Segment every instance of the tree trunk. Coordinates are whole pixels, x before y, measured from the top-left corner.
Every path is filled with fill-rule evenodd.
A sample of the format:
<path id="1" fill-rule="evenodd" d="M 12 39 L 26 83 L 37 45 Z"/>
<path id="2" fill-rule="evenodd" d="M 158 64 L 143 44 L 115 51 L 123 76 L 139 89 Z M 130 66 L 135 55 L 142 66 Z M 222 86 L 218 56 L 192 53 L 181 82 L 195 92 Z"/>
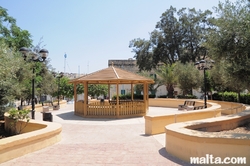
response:
<path id="1" fill-rule="evenodd" d="M 174 98 L 174 89 L 173 84 L 170 84 L 166 86 L 166 89 L 168 93 L 167 96 L 169 98 Z"/>
<path id="2" fill-rule="evenodd" d="M 237 97 L 237 102 L 241 103 L 239 102 L 241 102 L 240 99 L 240 92 L 236 93 L 238 94 Z"/>

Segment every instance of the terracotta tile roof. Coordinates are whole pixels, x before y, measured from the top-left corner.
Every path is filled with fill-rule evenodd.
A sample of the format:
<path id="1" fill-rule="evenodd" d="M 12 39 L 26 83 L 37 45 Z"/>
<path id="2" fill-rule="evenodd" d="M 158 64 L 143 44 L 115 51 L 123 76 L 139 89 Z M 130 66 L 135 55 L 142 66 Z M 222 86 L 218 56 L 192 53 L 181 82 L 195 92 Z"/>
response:
<path id="1" fill-rule="evenodd" d="M 134 73 L 123 70 L 119 68 L 116 68 L 112 66 L 109 67 L 81 77 L 79 77 L 70 81 L 71 83 L 82 82 L 94 83 L 98 84 L 98 83 L 102 84 L 111 83 L 122 83 L 126 84 L 133 83 L 145 83 L 143 82 L 150 83 L 154 83 L 154 81 L 152 79 L 144 77 Z"/>

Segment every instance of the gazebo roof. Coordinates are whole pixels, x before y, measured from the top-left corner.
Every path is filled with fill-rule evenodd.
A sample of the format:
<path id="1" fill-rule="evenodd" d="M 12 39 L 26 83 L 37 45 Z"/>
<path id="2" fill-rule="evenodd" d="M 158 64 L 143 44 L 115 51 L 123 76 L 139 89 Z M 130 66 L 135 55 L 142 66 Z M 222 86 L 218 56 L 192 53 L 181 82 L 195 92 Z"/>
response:
<path id="1" fill-rule="evenodd" d="M 155 82 L 153 80 L 134 73 L 118 68 L 116 68 L 112 66 L 109 67 L 84 76 L 76 78 L 71 80 L 70 83 L 80 83 L 87 82 L 90 84 L 117 84 L 115 83 L 124 84 L 129 84 L 133 83 L 134 84 L 149 83 L 151 84 Z"/>

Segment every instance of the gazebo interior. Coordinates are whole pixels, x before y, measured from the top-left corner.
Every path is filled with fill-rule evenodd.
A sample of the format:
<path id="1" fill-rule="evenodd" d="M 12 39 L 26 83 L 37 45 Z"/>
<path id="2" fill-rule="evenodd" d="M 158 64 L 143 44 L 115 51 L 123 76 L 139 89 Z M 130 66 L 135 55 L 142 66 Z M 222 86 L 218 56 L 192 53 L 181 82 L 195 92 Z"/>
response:
<path id="1" fill-rule="evenodd" d="M 72 80 L 69 82 L 74 84 L 74 113 L 79 116 L 93 118 L 125 118 L 143 116 L 147 114 L 148 108 L 148 85 L 155 82 L 153 80 L 136 74 L 111 66 L 110 67 Z M 104 84 L 108 85 L 108 93 L 109 99 L 95 100 L 88 100 L 88 88 L 85 88 L 92 84 Z M 117 97 L 113 101 L 110 95 L 110 86 L 115 84 L 116 90 L 116 96 L 119 96 L 119 85 L 124 84 L 130 84 L 131 94 L 131 99 L 122 100 Z M 143 84 L 143 99 L 134 99 L 134 93 L 133 86 L 136 84 Z M 77 100 L 77 85 L 82 84 L 84 88 L 84 100 Z"/>

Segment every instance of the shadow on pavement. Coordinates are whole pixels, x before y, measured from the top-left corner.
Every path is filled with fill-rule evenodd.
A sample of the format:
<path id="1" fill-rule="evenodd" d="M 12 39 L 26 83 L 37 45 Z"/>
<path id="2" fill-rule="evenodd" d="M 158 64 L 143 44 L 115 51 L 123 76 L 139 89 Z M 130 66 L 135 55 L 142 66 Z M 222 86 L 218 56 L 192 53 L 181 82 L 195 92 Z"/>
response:
<path id="1" fill-rule="evenodd" d="M 140 136 L 147 137 L 153 136 L 151 135 L 143 134 L 140 134 Z"/>
<path id="2" fill-rule="evenodd" d="M 195 166 L 195 165 L 188 163 L 177 158 L 168 153 L 167 152 L 165 149 L 165 147 L 162 148 L 158 151 L 160 155 L 169 160 L 171 160 L 171 161 L 176 163 L 177 164 L 184 166 Z"/>
<path id="3" fill-rule="evenodd" d="M 106 118 L 86 118 L 78 116 L 74 114 L 74 111 L 70 111 L 72 112 L 61 113 L 60 115 L 60 113 L 55 116 L 57 116 L 64 120 L 70 120 L 85 121 L 102 121 L 100 122 L 109 121 L 122 121 L 128 119 L 134 119 L 132 118 L 123 118 L 119 119 L 113 118 L 112 119 Z M 134 118 L 139 118 L 137 117 L 136 117 Z"/>

